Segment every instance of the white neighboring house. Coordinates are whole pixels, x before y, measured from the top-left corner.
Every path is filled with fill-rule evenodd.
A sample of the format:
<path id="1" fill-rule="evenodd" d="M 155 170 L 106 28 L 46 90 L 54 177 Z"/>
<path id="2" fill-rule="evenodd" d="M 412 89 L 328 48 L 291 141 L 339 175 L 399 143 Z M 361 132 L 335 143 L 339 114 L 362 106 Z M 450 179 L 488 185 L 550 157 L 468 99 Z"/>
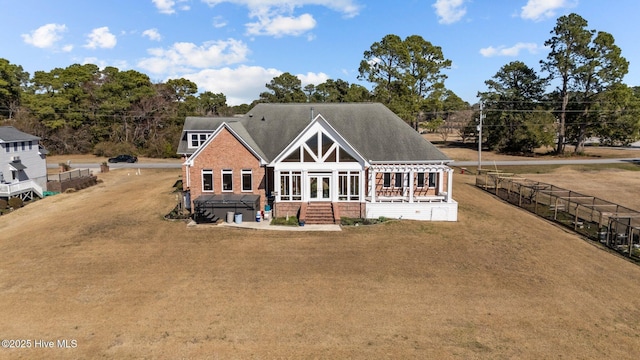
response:
<path id="1" fill-rule="evenodd" d="M 22 132 L 11 126 L 0 126 L 0 198 L 7 199 L 13 197 L 19 197 L 23 200 L 33 199 L 34 195 L 42 197 L 47 185 L 47 175 L 46 156 L 47 152 L 39 143 L 41 138 Z"/>

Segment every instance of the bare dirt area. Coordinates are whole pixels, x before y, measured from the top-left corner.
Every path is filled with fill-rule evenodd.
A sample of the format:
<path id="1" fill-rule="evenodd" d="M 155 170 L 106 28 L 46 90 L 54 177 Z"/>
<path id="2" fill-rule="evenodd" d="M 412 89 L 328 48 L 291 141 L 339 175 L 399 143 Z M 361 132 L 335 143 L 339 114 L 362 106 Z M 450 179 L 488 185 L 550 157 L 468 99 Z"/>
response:
<path id="1" fill-rule="evenodd" d="M 525 358 L 636 359 L 640 340 L 640 268 L 526 212 L 513 207 L 472 186 L 474 176 L 456 175 L 454 193 L 461 206 L 458 223 L 394 221 L 379 225 L 346 228 L 338 233 L 264 231 L 215 227 L 188 229 L 185 224 L 161 219 L 177 201 L 171 187 L 180 174 L 180 170 L 144 170 L 141 175 L 129 175 L 124 169 L 98 175 L 105 182 L 78 192 L 49 197 L 0 218 L 0 334 L 3 339 L 30 339 L 32 348 L 0 349 L 2 358 L 198 358 L 256 358 L 370 359 L 374 358 L 501 359 Z M 34 340 L 56 341 L 60 339 L 77 340 L 76 348 L 34 348 Z"/>

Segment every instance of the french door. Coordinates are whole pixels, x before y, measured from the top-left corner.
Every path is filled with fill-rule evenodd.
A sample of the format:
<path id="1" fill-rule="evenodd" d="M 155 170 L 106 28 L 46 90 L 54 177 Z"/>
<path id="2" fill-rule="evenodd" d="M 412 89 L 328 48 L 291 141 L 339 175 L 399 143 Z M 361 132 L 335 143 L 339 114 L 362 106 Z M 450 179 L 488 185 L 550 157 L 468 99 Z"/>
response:
<path id="1" fill-rule="evenodd" d="M 331 176 L 322 174 L 313 174 L 309 176 L 309 181 L 310 201 L 329 201 L 331 198 Z"/>

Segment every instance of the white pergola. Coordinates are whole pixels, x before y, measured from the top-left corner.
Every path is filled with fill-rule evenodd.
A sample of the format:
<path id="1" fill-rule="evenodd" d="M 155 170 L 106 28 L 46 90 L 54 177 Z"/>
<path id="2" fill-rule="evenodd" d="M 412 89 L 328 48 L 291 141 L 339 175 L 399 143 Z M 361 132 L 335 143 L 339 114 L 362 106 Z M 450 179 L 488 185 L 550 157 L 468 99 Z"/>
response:
<path id="1" fill-rule="evenodd" d="M 404 184 L 406 189 L 408 189 L 408 193 L 405 197 L 407 198 L 407 202 L 412 203 L 417 201 L 414 195 L 414 173 L 438 173 L 437 190 L 437 194 L 444 197 L 444 201 L 448 203 L 453 201 L 452 197 L 453 169 L 443 163 L 438 164 L 430 163 L 373 163 L 369 168 L 369 181 L 368 196 L 371 202 L 378 202 L 381 200 L 377 198 L 376 189 L 376 175 L 379 173 L 399 173 L 408 174 L 407 178 L 407 183 Z M 443 187 L 445 173 L 448 174 L 447 188 L 445 192 Z"/>

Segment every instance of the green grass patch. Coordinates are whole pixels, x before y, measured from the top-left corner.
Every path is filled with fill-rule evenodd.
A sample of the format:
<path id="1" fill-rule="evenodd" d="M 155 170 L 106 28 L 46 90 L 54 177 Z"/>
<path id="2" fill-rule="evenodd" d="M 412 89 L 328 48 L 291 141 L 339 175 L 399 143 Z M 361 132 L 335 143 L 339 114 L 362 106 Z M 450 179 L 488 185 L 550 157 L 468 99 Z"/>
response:
<path id="1" fill-rule="evenodd" d="M 270 224 L 273 225 L 297 226 L 299 225 L 298 217 L 294 216 L 289 216 L 288 218 L 286 217 L 280 217 L 274 218 L 272 219 Z"/>

